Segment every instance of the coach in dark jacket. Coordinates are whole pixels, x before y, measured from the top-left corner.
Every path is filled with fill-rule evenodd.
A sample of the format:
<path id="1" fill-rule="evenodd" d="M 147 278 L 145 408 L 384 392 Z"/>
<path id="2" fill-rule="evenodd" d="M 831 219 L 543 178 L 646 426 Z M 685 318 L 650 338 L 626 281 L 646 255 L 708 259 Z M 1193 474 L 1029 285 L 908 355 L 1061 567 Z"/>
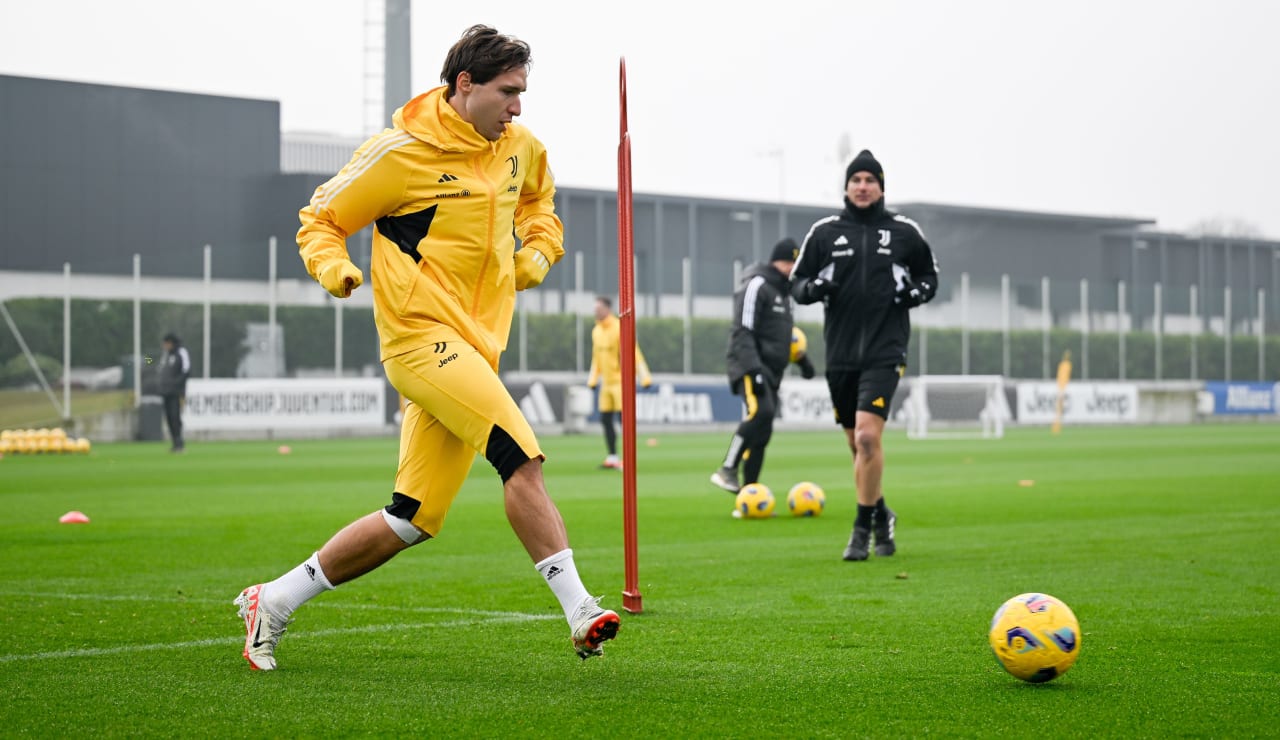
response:
<path id="1" fill-rule="evenodd" d="M 742 395 L 747 414 L 735 433 L 720 469 L 711 476 L 712 483 L 735 494 L 740 490 L 738 471 L 740 464 L 743 471 L 743 485 L 757 482 L 763 465 L 765 449 L 771 437 L 781 378 L 791 359 L 791 345 L 793 318 L 788 278 L 799 250 L 794 240 L 786 237 L 775 245 L 768 261 L 748 267 L 734 296 L 734 318 L 727 349 L 727 370 L 729 383 L 735 394 Z M 814 367 L 806 356 L 796 358 L 805 378 L 813 377 Z"/>
<path id="2" fill-rule="evenodd" d="M 869 150 L 862 150 L 846 168 L 844 210 L 814 223 L 805 239 L 791 275 L 791 293 L 802 305 L 823 301 L 827 377 L 837 421 L 844 428 L 853 457 L 859 510 L 844 560 L 867 560 L 873 526 L 877 556 L 891 555 L 897 550 L 894 538 L 896 517 L 885 503 L 881 488 L 883 468 L 881 437 L 894 392 L 905 369 L 910 330 L 909 309 L 933 299 L 938 287 L 938 268 L 932 251 L 917 223 L 884 208 L 884 169 Z"/>
<path id="3" fill-rule="evenodd" d="M 163 400 L 165 416 L 172 442 L 171 452 L 179 453 L 185 450 L 183 435 L 181 413 L 185 398 L 187 380 L 190 374 L 191 363 L 189 353 L 176 334 L 170 333 L 163 337 L 164 353 L 160 361 L 159 374 L 159 388 Z"/>

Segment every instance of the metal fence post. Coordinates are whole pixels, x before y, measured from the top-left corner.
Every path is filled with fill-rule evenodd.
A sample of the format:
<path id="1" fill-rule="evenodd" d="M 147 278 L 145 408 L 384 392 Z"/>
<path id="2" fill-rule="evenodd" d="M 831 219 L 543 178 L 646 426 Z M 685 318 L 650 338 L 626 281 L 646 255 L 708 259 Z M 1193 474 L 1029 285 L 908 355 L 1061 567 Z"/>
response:
<path id="1" fill-rule="evenodd" d="M 1153 326 L 1155 353 L 1155 380 L 1159 381 L 1163 379 L 1163 354 L 1162 349 L 1163 325 L 1162 285 L 1159 281 L 1153 285 L 1154 305 Z"/>
<path id="2" fill-rule="evenodd" d="M 692 259 L 685 256 L 682 260 L 683 306 L 683 372 L 687 375 L 692 374 L 692 312 L 693 308 L 692 277 Z"/>
<path id="3" fill-rule="evenodd" d="M 1051 320 L 1050 297 L 1050 283 L 1048 277 L 1042 277 L 1041 283 L 1042 295 L 1042 376 L 1045 380 L 1050 378 L 1050 338 Z"/>
<path id="4" fill-rule="evenodd" d="M 1085 380 L 1089 379 L 1089 342 L 1090 320 L 1088 297 L 1088 279 L 1081 279 L 1080 284 L 1081 328 L 1081 378 Z"/>
<path id="5" fill-rule="evenodd" d="M 1010 344 L 1011 320 L 1011 306 L 1010 281 L 1008 273 L 1001 275 L 1001 300 L 1002 352 L 1002 374 L 1006 377 L 1010 376 L 1011 370 L 1011 348 Z"/>
<path id="6" fill-rule="evenodd" d="M 1229 285 L 1224 288 L 1224 317 L 1223 321 L 1224 335 L 1224 350 L 1225 354 L 1224 359 L 1224 380 L 1228 381 L 1232 380 L 1232 356 L 1231 333 L 1232 322 L 1231 289 Z"/>
<path id="7" fill-rule="evenodd" d="M 1120 280 L 1117 285 L 1118 329 L 1118 380 L 1125 381 L 1127 360 L 1126 355 L 1126 339 L 1128 316 L 1126 301 L 1126 286 L 1124 281 Z"/>
<path id="8" fill-rule="evenodd" d="M 71 380 L 70 376 L 71 364 L 71 262 L 64 262 L 63 339 L 63 402 L 62 415 L 64 423 L 68 422 L 71 418 Z"/>
<path id="9" fill-rule="evenodd" d="M 961 279 L 961 375 L 968 375 L 970 366 L 969 357 L 969 272 L 962 272 Z"/>
<path id="10" fill-rule="evenodd" d="M 212 283 L 211 245 L 205 244 L 203 250 L 203 290 L 202 323 L 202 363 L 203 369 L 202 378 L 210 379 L 211 367 L 211 307 Z"/>
<path id="11" fill-rule="evenodd" d="M 141 364 L 142 360 L 141 343 L 141 256 L 138 252 L 133 257 L 133 370 L 134 408 L 141 407 Z"/>

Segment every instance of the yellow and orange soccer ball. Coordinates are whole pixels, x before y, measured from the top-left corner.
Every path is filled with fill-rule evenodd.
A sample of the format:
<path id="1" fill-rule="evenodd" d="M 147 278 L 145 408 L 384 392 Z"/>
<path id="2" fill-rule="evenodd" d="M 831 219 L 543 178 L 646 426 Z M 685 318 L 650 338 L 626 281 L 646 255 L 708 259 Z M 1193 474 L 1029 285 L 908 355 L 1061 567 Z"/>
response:
<path id="1" fill-rule="evenodd" d="M 1081 635 L 1078 620 L 1067 605 L 1055 597 L 1040 593 L 1024 593 L 1007 600 L 994 614 L 988 636 L 991 648 L 997 660 L 1006 671 L 1017 678 L 1032 683 L 1044 683 L 1066 673 L 1075 663 L 1080 651 Z"/>
<path id="2" fill-rule="evenodd" d="M 741 518 L 755 519 L 760 518 L 768 518 L 773 516 L 776 503 L 774 495 L 767 485 L 760 483 L 751 483 L 741 488 L 735 499 L 735 507 Z"/>
<path id="3" fill-rule="evenodd" d="M 794 485 L 787 494 L 787 505 L 791 515 L 798 517 L 813 517 L 820 516 L 825 508 L 825 493 L 821 487 L 811 481 L 804 481 Z"/>

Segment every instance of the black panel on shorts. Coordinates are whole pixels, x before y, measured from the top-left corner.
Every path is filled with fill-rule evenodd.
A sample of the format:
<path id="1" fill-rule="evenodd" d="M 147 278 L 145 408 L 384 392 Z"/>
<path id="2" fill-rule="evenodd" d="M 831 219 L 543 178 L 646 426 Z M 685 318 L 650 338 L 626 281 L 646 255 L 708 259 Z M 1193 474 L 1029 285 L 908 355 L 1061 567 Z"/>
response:
<path id="1" fill-rule="evenodd" d="M 509 434 L 498 425 L 493 426 L 486 446 L 485 457 L 498 472 L 504 484 L 513 476 L 516 470 L 531 459 L 520 447 Z"/>
<path id="2" fill-rule="evenodd" d="M 415 516 L 422 504 L 418 501 L 398 492 L 392 493 L 392 503 L 384 507 L 387 513 L 395 517 L 409 521 Z"/>

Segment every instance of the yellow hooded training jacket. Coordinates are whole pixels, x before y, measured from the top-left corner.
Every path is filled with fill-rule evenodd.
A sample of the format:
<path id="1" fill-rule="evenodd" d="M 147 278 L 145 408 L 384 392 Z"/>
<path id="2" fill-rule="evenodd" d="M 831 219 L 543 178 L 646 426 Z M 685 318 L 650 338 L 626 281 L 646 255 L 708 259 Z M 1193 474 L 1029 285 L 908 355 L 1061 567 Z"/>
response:
<path id="1" fill-rule="evenodd" d="M 444 85 L 408 101 L 393 117 L 394 127 L 372 137 L 357 149 L 351 161 L 333 178 L 319 187 L 300 213 L 299 250 L 309 273 L 318 279 L 320 268 L 332 259 L 347 259 L 346 236 L 375 222 L 370 271 L 374 295 L 374 311 L 383 360 L 433 343 L 460 337 L 476 348 L 495 369 L 507 344 L 515 301 L 514 254 L 516 235 L 524 248 L 538 249 L 553 266 L 563 255 L 563 226 L 554 211 L 554 182 L 544 146 L 524 127 L 511 122 L 496 142 L 487 141 L 448 104 Z"/>

